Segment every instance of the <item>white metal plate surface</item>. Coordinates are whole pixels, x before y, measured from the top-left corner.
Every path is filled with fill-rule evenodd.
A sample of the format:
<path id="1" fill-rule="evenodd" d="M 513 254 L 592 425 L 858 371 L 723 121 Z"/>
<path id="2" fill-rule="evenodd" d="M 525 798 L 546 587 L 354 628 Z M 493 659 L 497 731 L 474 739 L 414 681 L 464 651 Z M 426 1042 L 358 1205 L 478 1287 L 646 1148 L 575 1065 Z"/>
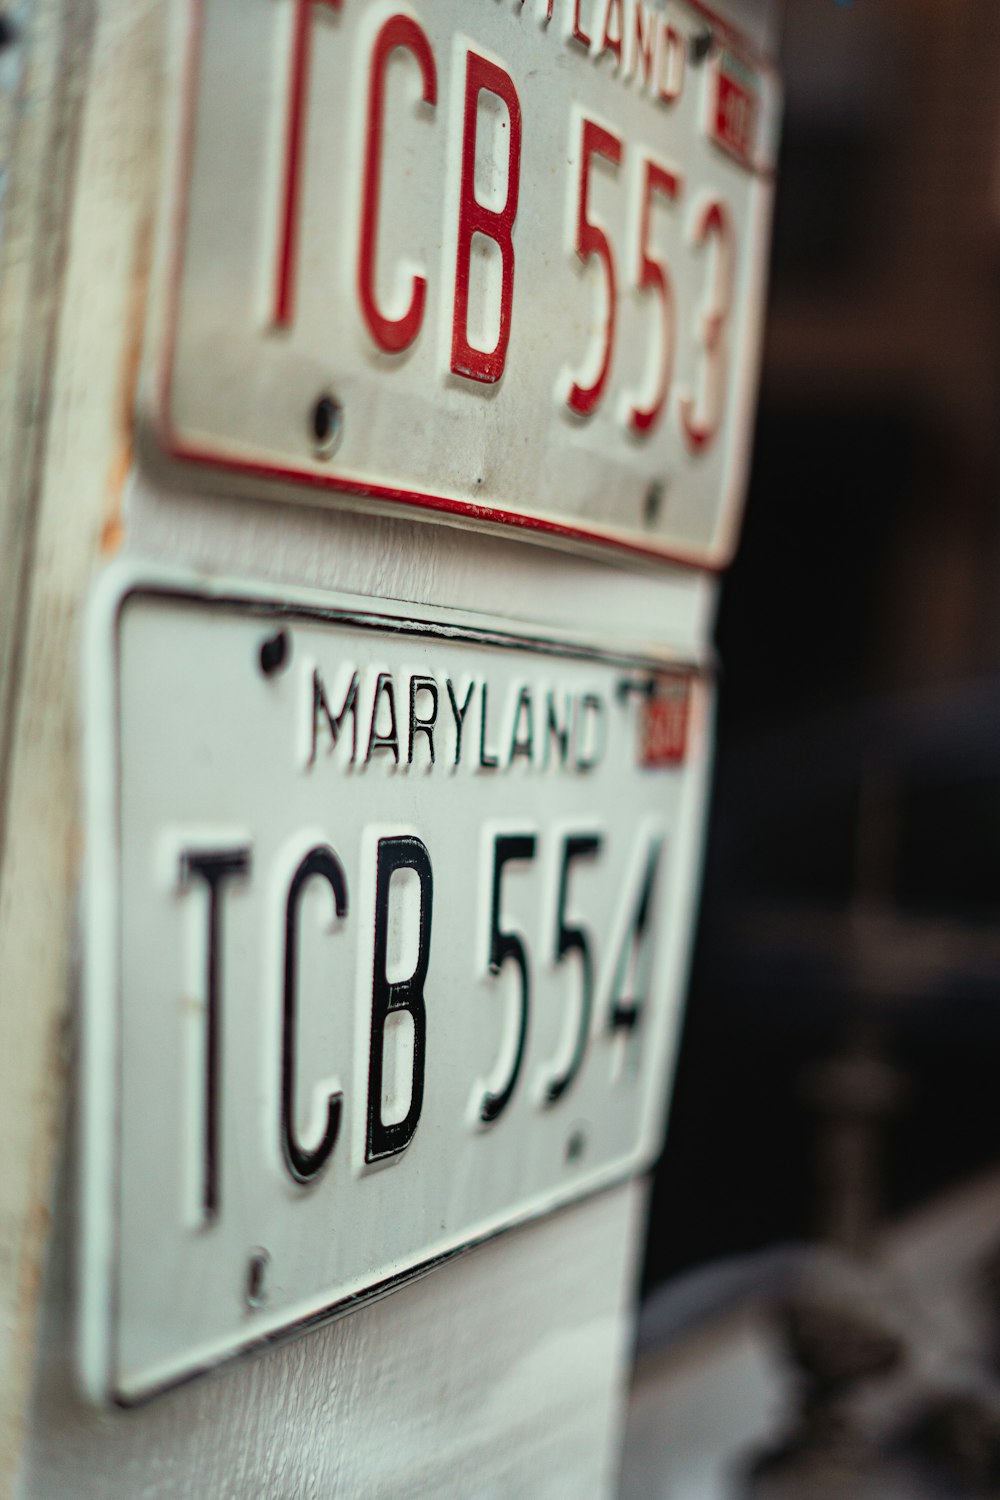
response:
<path id="1" fill-rule="evenodd" d="M 560 541 L 590 542 L 714 567 L 730 555 L 745 479 L 757 369 L 778 91 L 774 71 L 737 32 L 694 0 L 273 0 L 177 0 L 191 5 L 186 107 L 183 111 L 163 356 L 152 404 L 155 451 L 285 494 L 327 499 L 340 493 L 486 525 L 504 522 Z"/>
<path id="2" fill-rule="evenodd" d="M 249 1347 L 341 1312 L 479 1240 L 637 1171 L 652 1160 L 661 1139 L 696 889 L 708 737 L 706 680 L 668 658 L 618 659 L 581 642 L 496 632 L 481 624 L 313 596 L 121 580 L 100 596 L 89 645 L 87 977 L 84 1078 L 83 1376 L 92 1395 L 131 1404 Z"/>

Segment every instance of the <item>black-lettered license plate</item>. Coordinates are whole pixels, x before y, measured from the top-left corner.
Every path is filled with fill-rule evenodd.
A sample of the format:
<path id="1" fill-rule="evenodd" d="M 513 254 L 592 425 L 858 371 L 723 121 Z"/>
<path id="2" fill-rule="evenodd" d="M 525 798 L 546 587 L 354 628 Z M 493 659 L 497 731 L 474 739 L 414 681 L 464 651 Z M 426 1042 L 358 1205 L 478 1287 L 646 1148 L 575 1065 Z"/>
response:
<path id="1" fill-rule="evenodd" d="M 212 596 L 143 584 L 126 590 L 98 627 L 89 756 L 90 840 L 87 917 L 85 1378 L 94 1395 L 135 1402 L 247 1346 L 332 1315 L 483 1238 L 640 1169 L 659 1148 L 689 935 L 704 785 L 707 688 L 694 672 L 665 660 L 619 660 L 579 646 L 301 600 Z"/>

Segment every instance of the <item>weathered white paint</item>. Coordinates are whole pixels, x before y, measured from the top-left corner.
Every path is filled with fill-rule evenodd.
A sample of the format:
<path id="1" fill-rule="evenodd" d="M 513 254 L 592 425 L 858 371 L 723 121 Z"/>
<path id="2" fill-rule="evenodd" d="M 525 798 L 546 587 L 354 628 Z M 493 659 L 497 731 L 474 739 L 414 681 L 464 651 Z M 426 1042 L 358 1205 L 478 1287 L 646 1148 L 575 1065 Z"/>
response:
<path id="1" fill-rule="evenodd" d="M 66 213 L 73 160 L 73 132 L 81 101 L 82 67 L 89 30 L 89 5 L 76 5 L 68 15 L 63 0 L 16 0 L 2 9 L 8 28 L 8 43 L 0 53 L 0 787 L 9 747 L 9 714 L 18 662 L 16 623 L 27 580 L 25 564 L 32 537 L 37 486 L 46 430 L 47 394 L 65 256 Z"/>
<path id="2" fill-rule="evenodd" d="M 4 597 L 4 688 L 3 841 L 0 875 L 0 1140 L 0 1496 L 197 1496 L 602 1496 L 612 1487 L 642 1188 L 619 1189 L 498 1242 L 344 1322 L 125 1418 L 101 1418 L 85 1411 L 74 1392 L 66 1246 L 75 1241 L 71 1164 L 53 1174 L 73 1135 L 65 1100 L 72 1075 L 75 917 L 80 851 L 78 667 L 81 611 L 96 569 L 115 552 L 206 569 L 540 621 L 630 646 L 654 640 L 687 652 L 705 643 L 715 587 L 694 575 L 640 572 L 450 528 L 153 489 L 133 474 L 132 415 L 151 269 L 164 244 L 161 144 L 178 101 L 183 9 L 164 0 L 34 0 L 33 76 L 62 83 L 27 129 L 14 133 L 14 181 L 27 196 L 15 250 L 27 315 L 0 304 L 3 326 L 22 330 L 2 347 L 3 432 L 19 433 L 17 462 L 4 470 L 3 545 L 16 533 L 16 569 L 30 585 Z M 32 236 L 51 219 L 56 232 L 65 185 L 72 182 L 65 275 L 35 259 Z M 725 6 L 763 42 L 772 35 L 769 5 L 732 0 Z M 50 359 L 43 315 L 58 297 L 58 342 Z M 39 197 L 24 188 L 45 159 L 57 164 Z M 46 1246 L 52 1246 L 42 1329 L 37 1322 Z"/>
<path id="3" fill-rule="evenodd" d="M 103 1416 L 83 1405 L 75 1391 L 69 1320 L 70 1277 L 64 1240 L 52 1261 L 41 1333 L 41 1362 L 19 1500 L 147 1500 L 328 1500 L 433 1500 L 449 1495 L 466 1500 L 601 1500 L 616 1488 L 630 1340 L 635 1250 L 646 1197 L 641 1183 L 618 1189 L 484 1247 L 451 1267 L 311 1335 L 242 1362 L 135 1412 Z"/>
<path id="4" fill-rule="evenodd" d="M 5 775 L 3 864 L 0 873 L 0 1133 L 6 1145 L 0 1183 L 0 1304 L 6 1311 L 0 1358 L 0 1490 L 16 1463 L 23 1423 L 60 1106 L 65 1091 L 64 1034 L 73 987 L 73 918 L 79 862 L 77 774 L 78 620 L 90 577 L 101 554 L 102 534 L 117 505 L 127 461 L 128 388 L 144 265 L 148 252 L 160 83 L 157 66 L 161 8 L 150 0 L 101 6 L 91 50 L 84 43 L 64 55 L 59 38 L 89 20 L 88 6 L 59 5 L 30 43 L 52 58 L 37 70 L 52 79 L 58 63 L 66 67 L 65 86 L 83 84 L 87 95 L 79 132 L 73 127 L 67 144 L 78 146 L 76 192 L 70 219 L 70 258 L 59 294 L 58 351 L 51 372 L 32 361 L 17 366 L 14 397 L 21 429 L 43 413 L 46 423 L 43 455 L 30 464 L 22 506 L 31 513 L 20 549 L 30 584 L 17 597 L 18 678 L 3 710 L 11 749 Z M 21 350 L 3 345 L 3 361 L 17 359 Z M 15 159 L 11 175 L 19 182 L 23 165 Z"/>

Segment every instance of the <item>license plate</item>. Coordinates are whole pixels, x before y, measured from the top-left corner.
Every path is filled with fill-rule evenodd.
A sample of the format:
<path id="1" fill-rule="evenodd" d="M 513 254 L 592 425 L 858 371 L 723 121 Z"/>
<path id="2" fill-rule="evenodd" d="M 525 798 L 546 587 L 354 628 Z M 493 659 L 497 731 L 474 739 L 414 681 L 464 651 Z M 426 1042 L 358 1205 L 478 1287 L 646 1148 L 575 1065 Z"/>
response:
<path id="1" fill-rule="evenodd" d="M 735 30 L 698 4 L 667 0 L 420 0 L 405 6 L 361 0 L 192 0 L 192 40 L 176 199 L 169 221 L 177 224 L 150 449 L 275 494 L 404 506 L 478 526 L 506 525 L 559 541 L 593 543 L 714 567 L 730 554 L 745 479 L 759 344 L 778 91 L 773 70 Z"/>
<path id="2" fill-rule="evenodd" d="M 131 1405 L 243 1350 L 345 1311 L 493 1234 L 630 1175 L 651 1162 L 661 1138 L 691 924 L 707 755 L 707 685 L 694 669 L 664 657 L 620 658 L 580 643 L 491 630 L 461 620 L 296 597 L 131 582 L 98 611 L 91 643 L 88 744 L 89 840 L 84 1080 L 83 1376 L 92 1395 Z"/>

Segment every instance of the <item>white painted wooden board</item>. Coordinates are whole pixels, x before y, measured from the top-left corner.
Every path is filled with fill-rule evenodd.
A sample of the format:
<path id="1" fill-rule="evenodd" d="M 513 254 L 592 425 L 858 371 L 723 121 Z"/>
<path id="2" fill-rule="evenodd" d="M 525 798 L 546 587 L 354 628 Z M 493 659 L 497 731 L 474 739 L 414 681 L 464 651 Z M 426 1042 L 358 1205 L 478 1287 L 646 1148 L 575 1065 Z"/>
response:
<path id="1" fill-rule="evenodd" d="M 81 1405 L 74 1374 L 72 1257 L 77 1227 L 71 1142 L 81 816 L 79 662 L 82 611 L 96 572 L 113 555 L 301 586 L 327 587 L 606 635 L 625 649 L 649 641 L 694 654 L 708 640 L 715 585 L 694 573 L 641 572 L 436 526 L 154 489 L 135 473 L 132 418 L 143 336 L 162 281 L 164 145 L 179 104 L 182 28 L 172 0 L 35 0 L 46 26 L 31 34 L 43 86 L 81 91 L 83 114 L 58 137 L 70 159 L 43 206 L 67 189 L 69 257 L 55 282 L 53 358 L 22 360 L 23 345 L 1 347 L 5 398 L 30 421 L 35 457 L 15 478 L 27 523 L 18 542 L 26 580 L 12 625 L 19 646 L 7 704 L 0 884 L 0 1128 L 6 1159 L 0 1179 L 0 1495 L 31 1497 L 257 1495 L 603 1496 L 612 1493 L 643 1191 L 620 1188 L 500 1240 L 378 1305 L 139 1412 L 103 1419 Z M 770 7 L 752 0 L 719 5 L 766 46 L 773 36 Z M 15 131 L 14 178 L 37 160 Z"/>
<path id="2" fill-rule="evenodd" d="M 2 624 L 18 651 L 4 654 L 4 744 L 0 885 L 0 1126 L 5 1144 L 0 1200 L 0 1494 L 12 1492 L 23 1438 L 43 1261 L 53 1201 L 52 1173 L 67 1087 L 67 1046 L 75 980 L 73 924 L 79 877 L 78 624 L 89 582 L 112 532 L 128 458 L 128 398 L 150 241 L 155 141 L 163 84 L 156 67 L 163 16 L 149 3 L 101 8 L 59 0 L 36 0 L 18 9 L 29 86 L 20 103 L 7 179 L 10 217 L 4 228 L 4 296 L 40 264 L 18 215 L 32 184 L 45 183 L 45 195 L 29 209 L 38 231 L 52 214 L 53 247 L 73 243 L 72 255 L 30 293 L 25 328 L 36 338 L 51 310 L 52 357 L 32 358 L 28 334 L 0 342 L 5 410 L 14 411 L 17 438 L 0 492 L 5 547 L 12 536 L 18 552 L 16 606 Z M 86 93 L 79 118 L 70 106 Z"/>
<path id="3" fill-rule="evenodd" d="M 442 1496 L 463 1500 L 603 1500 L 616 1491 L 631 1340 L 631 1310 L 645 1201 L 644 1186 L 632 1183 L 487 1246 L 448 1269 L 313 1334 L 233 1366 L 136 1411 L 103 1416 L 80 1400 L 67 1350 L 72 1338 L 69 1246 L 60 1244 L 51 1263 L 40 1337 L 40 1364 L 19 1500 L 182 1500 L 329 1500 L 436 1500 Z"/>

